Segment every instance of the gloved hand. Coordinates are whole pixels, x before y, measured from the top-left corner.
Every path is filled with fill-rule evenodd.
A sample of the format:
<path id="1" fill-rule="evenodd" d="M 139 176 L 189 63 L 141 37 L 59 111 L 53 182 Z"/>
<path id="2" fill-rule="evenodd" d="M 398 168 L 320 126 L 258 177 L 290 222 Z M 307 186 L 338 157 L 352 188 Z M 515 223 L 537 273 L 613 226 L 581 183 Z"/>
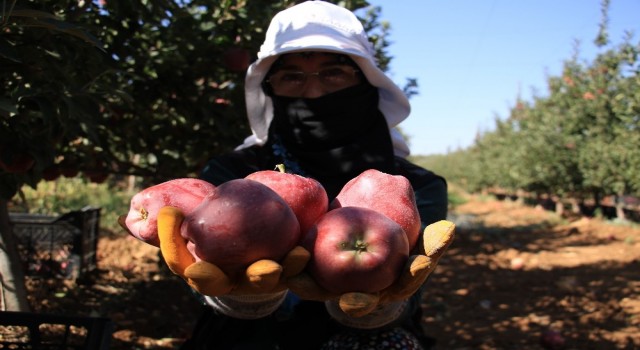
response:
<path id="1" fill-rule="evenodd" d="M 337 300 L 341 310 L 351 317 L 361 317 L 370 313 L 380 305 L 406 300 L 418 290 L 434 270 L 438 262 L 454 238 L 455 225 L 451 222 L 444 220 L 428 225 L 424 231 L 422 237 L 424 251 L 409 257 L 407 264 L 401 275 L 392 285 L 377 293 L 370 293 L 352 292 L 339 295 L 330 292 L 319 286 L 309 274 L 303 272 L 288 279 L 287 284 L 290 290 L 302 299 L 320 301 Z"/>
<path id="2" fill-rule="evenodd" d="M 245 273 L 238 276 L 230 276 L 215 265 L 204 261 L 197 261 L 187 249 L 187 241 L 180 235 L 180 229 L 184 216 L 180 209 L 168 206 L 160 209 L 157 216 L 158 226 L 158 233 L 162 255 L 170 270 L 184 279 L 193 288 L 200 293 L 207 296 L 239 295 L 237 296 L 264 294 L 272 294 L 284 291 L 287 287 L 285 283 L 285 279 L 300 273 L 310 258 L 309 252 L 302 247 L 295 247 L 279 262 L 266 259 L 257 261 L 246 268 Z"/>

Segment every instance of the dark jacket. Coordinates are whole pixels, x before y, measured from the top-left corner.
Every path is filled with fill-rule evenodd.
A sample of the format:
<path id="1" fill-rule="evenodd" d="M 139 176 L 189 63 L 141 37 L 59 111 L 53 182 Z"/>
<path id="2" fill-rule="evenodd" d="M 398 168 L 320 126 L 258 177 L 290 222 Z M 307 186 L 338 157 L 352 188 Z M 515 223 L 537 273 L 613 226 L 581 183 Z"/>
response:
<path id="1" fill-rule="evenodd" d="M 362 331 L 346 329 L 330 318 L 323 303 L 302 301 L 291 293 L 277 311 L 266 317 L 254 320 L 245 320 L 235 319 L 218 313 L 206 305 L 190 339 L 183 345 L 182 350 L 219 349 L 319 349 L 330 337 L 338 332 L 350 331 L 364 333 L 377 331 L 373 330 Z M 395 158 L 395 175 L 401 175 L 407 178 L 413 186 L 423 227 L 429 224 L 447 218 L 447 184 L 443 178 L 400 157 Z M 217 185 L 233 179 L 242 178 L 253 172 L 261 170 L 273 170 L 280 161 L 268 147 L 253 146 L 213 158 L 202 171 L 201 178 Z M 422 334 L 420 323 L 422 318 L 421 307 L 421 293 L 417 293 L 410 301 L 409 310 L 406 317 L 395 322 L 392 326 L 400 326 L 414 334 L 425 349 L 430 348 L 431 340 Z M 334 188 L 338 188 L 345 184 L 330 184 Z M 333 199 L 331 194 L 329 200 Z"/>

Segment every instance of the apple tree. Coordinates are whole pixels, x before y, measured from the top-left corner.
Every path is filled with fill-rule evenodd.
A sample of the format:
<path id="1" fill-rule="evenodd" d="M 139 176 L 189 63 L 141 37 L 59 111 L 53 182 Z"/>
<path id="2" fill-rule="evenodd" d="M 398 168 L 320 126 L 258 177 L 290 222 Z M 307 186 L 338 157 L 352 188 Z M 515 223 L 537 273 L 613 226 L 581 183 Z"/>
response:
<path id="1" fill-rule="evenodd" d="M 245 117 L 243 92 L 244 74 L 264 38 L 264 32 L 275 13 L 300 1 L 287 0 L 247 1 L 162 0 L 158 1 L 102 0 L 2 0 L 0 23 L 0 182 L 0 218 L 7 217 L 7 204 L 24 185 L 36 186 L 39 181 L 81 175 L 91 181 L 102 182 L 109 175 L 113 178 L 134 174 L 147 185 L 175 177 L 194 176 L 210 156 L 233 149 L 249 132 Z M 372 36 L 380 61 L 386 65 L 391 58 L 386 54 L 388 23 L 379 21 L 379 8 L 364 9 L 370 4 L 363 0 L 334 1 L 352 10 L 360 9 L 363 23 Z M 0 230 L 4 238 L 10 227 L 6 218 Z M 407 91 L 416 92 L 414 82 Z M 11 272 L 1 271 L 7 277 Z"/>

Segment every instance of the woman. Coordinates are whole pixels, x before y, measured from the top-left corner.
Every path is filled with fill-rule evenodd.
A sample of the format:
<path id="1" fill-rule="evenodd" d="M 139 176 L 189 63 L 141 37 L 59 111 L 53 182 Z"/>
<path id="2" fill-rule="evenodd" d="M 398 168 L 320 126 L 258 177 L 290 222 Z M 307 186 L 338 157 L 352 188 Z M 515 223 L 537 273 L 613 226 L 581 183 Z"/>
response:
<path id="1" fill-rule="evenodd" d="M 271 169 L 282 162 L 289 171 L 314 178 L 323 184 L 331 201 L 346 182 L 369 168 L 407 177 L 414 188 L 423 226 L 447 218 L 447 188 L 444 179 L 407 161 L 408 147 L 400 135 L 393 127 L 409 116 L 410 108 L 406 95 L 376 66 L 373 48 L 356 16 L 344 8 L 323 1 L 307 1 L 278 13 L 271 22 L 257 60 L 248 69 L 245 88 L 248 118 L 253 133 L 233 152 L 213 158 L 203 170 L 201 177 L 216 185 L 260 170 Z M 352 348 L 357 343 L 360 349 L 391 348 L 414 349 L 427 348 L 430 340 L 421 333 L 420 292 L 402 302 L 383 305 L 366 317 L 354 319 L 343 313 L 330 301 L 324 303 L 299 300 L 294 294 L 285 292 L 250 297 L 225 296 L 204 298 L 206 308 L 191 338 L 182 349 L 331 349 Z"/>

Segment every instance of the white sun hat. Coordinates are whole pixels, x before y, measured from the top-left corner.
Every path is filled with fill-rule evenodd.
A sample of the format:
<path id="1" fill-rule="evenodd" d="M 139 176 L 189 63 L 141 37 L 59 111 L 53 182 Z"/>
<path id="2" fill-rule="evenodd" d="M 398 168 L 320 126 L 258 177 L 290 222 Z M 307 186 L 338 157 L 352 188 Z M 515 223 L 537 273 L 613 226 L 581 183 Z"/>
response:
<path id="1" fill-rule="evenodd" d="M 264 144 L 268 137 L 268 129 L 273 117 L 273 107 L 271 99 L 263 90 L 261 84 L 270 68 L 279 55 L 292 52 L 309 51 L 323 51 L 339 53 L 347 55 L 358 65 L 369 82 L 379 90 L 379 109 L 385 117 L 391 133 L 395 154 L 404 157 L 409 154 L 409 148 L 400 134 L 394 127 L 407 118 L 410 112 L 410 104 L 402 90 L 377 66 L 373 46 L 369 41 L 362 25 L 354 13 L 342 7 L 323 1 L 307 1 L 284 10 L 275 15 L 266 33 L 265 40 L 258 54 L 258 59 L 248 68 L 245 84 L 246 103 L 249 122 L 253 134 L 246 139 L 239 149 L 258 144 Z"/>

